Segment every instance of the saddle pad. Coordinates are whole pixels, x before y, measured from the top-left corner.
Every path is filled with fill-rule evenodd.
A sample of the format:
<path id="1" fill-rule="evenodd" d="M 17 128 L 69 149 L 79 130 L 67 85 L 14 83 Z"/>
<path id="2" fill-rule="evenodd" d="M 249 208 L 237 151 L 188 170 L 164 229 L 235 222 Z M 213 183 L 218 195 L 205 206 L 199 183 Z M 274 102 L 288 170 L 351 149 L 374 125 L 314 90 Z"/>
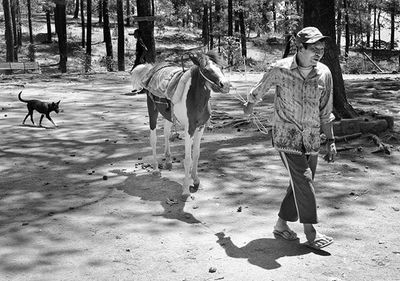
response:
<path id="1" fill-rule="evenodd" d="M 175 66 L 168 65 L 162 64 L 164 65 L 158 65 L 153 68 L 146 76 L 143 80 L 143 84 L 146 89 L 152 93 L 152 94 L 161 98 L 166 98 L 170 99 L 173 94 L 173 91 L 169 91 L 170 97 L 168 96 L 167 92 L 170 83 L 173 79 L 174 82 L 171 87 L 179 82 L 177 78 L 182 71 L 182 68 Z"/>

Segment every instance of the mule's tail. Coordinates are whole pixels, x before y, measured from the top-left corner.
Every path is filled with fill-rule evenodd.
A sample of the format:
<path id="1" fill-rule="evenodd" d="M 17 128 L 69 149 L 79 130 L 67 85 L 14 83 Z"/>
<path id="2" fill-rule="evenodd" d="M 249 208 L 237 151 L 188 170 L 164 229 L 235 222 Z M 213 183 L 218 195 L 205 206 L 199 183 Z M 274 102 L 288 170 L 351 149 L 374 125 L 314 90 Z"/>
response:
<path id="1" fill-rule="evenodd" d="M 29 101 L 22 99 L 21 95 L 22 93 L 22 90 L 18 95 L 19 100 L 22 102 L 28 103 L 27 102 Z"/>

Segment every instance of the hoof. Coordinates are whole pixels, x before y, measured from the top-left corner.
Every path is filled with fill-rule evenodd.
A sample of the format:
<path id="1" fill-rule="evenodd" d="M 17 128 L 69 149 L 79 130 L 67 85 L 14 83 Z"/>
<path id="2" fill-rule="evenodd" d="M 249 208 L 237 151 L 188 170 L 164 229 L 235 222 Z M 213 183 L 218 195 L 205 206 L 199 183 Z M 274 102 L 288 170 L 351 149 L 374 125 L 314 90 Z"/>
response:
<path id="1" fill-rule="evenodd" d="M 168 170 L 172 170 L 172 163 L 165 163 L 165 169 Z"/>
<path id="2" fill-rule="evenodd" d="M 180 199 L 181 199 L 182 202 L 189 202 L 194 200 L 195 198 L 195 197 L 189 194 L 182 194 Z"/>
<path id="3" fill-rule="evenodd" d="M 152 173 L 152 175 L 157 176 L 161 176 L 161 172 L 158 170 L 154 170 Z"/>
<path id="4" fill-rule="evenodd" d="M 197 192 L 199 188 L 200 182 L 198 183 L 196 183 L 189 187 L 190 192 L 193 193 Z"/>

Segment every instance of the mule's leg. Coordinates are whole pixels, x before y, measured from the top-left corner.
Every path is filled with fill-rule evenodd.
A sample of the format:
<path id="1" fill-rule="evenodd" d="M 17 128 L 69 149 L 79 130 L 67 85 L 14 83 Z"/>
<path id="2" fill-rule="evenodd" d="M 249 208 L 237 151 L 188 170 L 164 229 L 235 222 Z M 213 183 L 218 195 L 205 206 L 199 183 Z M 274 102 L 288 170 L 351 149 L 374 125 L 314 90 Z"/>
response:
<path id="1" fill-rule="evenodd" d="M 153 164 L 152 164 L 154 171 L 154 173 L 158 174 L 159 172 L 156 150 L 157 141 L 156 128 L 158 115 L 158 111 L 156 106 L 152 98 L 150 98 L 148 93 L 147 98 L 147 105 L 149 117 L 150 133 L 150 143 L 152 148 Z"/>
<path id="2" fill-rule="evenodd" d="M 204 130 L 204 126 L 200 127 L 202 128 L 197 128 L 195 131 L 193 139 L 193 159 L 191 171 L 191 176 L 193 180 L 193 185 L 194 191 L 197 191 L 200 183 L 200 181 L 198 177 L 198 162 L 200 154 L 200 148 L 201 138 L 203 134 Z"/>
<path id="3" fill-rule="evenodd" d="M 185 155 L 184 164 L 185 176 L 183 184 L 183 191 L 182 196 L 185 200 L 186 199 L 190 196 L 190 189 L 189 191 L 190 183 L 190 173 L 192 162 L 192 158 L 191 154 L 192 150 L 192 142 L 193 142 L 192 138 L 189 134 L 188 132 L 188 128 L 185 127 Z"/>
<path id="4" fill-rule="evenodd" d="M 170 142 L 171 128 L 173 123 L 165 119 L 164 130 L 164 153 L 166 160 L 165 169 L 171 169 L 172 167 L 171 155 L 170 148 Z"/>

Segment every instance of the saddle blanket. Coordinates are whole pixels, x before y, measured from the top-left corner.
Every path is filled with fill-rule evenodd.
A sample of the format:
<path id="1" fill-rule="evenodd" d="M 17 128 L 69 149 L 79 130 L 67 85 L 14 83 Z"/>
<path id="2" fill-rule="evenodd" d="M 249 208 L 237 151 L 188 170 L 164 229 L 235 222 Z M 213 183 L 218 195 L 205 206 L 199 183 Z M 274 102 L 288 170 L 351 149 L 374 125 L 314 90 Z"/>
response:
<path id="1" fill-rule="evenodd" d="M 146 89 L 154 95 L 160 98 L 166 98 L 172 100 L 179 82 L 184 72 L 181 67 L 176 66 L 168 64 L 161 64 L 155 66 L 147 73 L 143 79 L 142 83 Z"/>

